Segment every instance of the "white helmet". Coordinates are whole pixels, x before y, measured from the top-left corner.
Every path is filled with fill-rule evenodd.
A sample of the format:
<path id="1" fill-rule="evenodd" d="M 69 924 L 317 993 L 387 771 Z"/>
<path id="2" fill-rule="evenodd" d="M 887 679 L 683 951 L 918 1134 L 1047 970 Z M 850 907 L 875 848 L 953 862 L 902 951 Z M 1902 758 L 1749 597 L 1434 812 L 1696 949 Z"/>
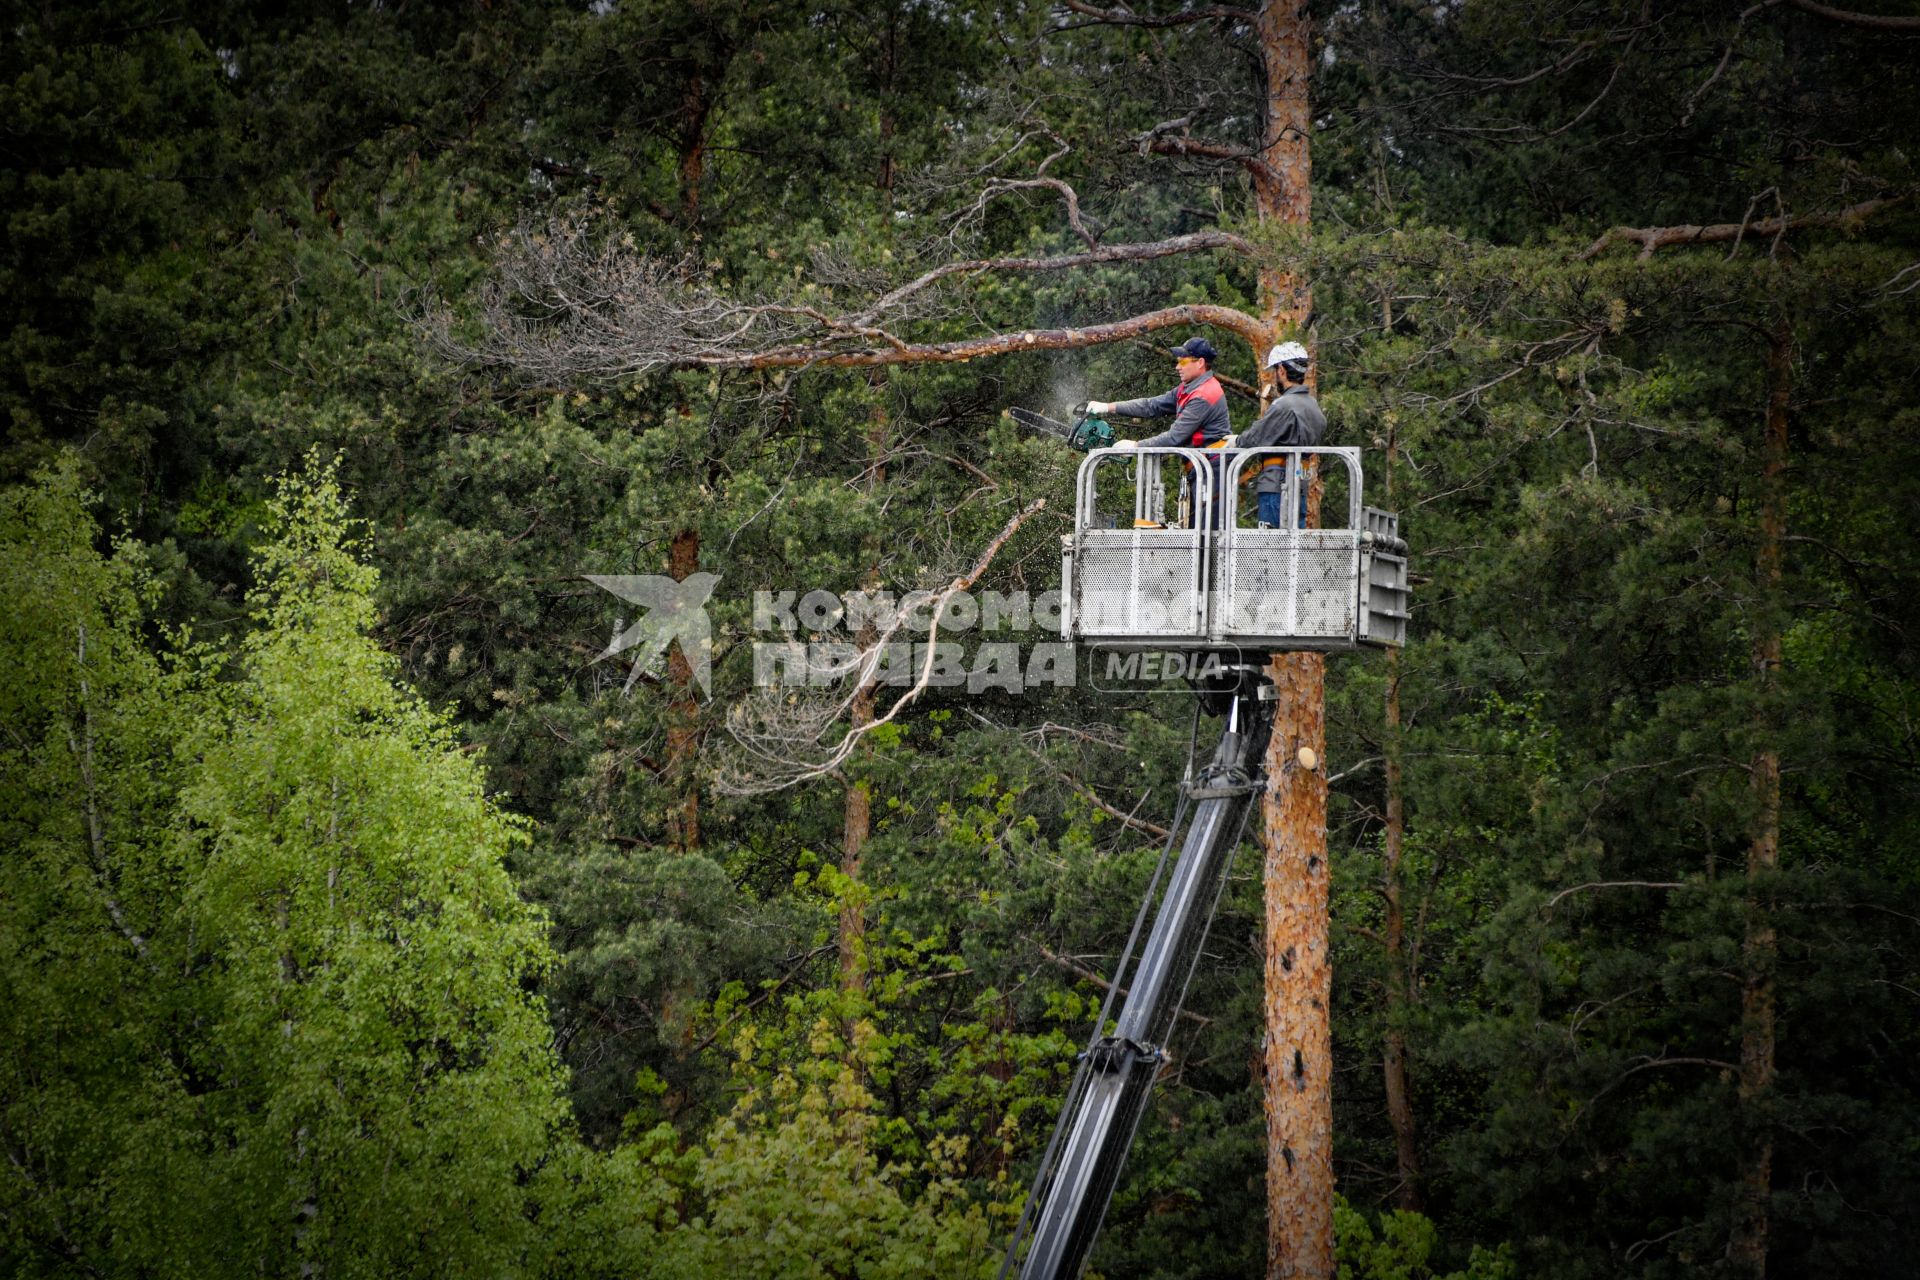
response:
<path id="1" fill-rule="evenodd" d="M 1265 367 L 1270 369 L 1283 364 L 1306 366 L 1310 361 L 1310 355 L 1306 347 L 1298 342 L 1285 342 L 1272 347 L 1265 362 Z"/>

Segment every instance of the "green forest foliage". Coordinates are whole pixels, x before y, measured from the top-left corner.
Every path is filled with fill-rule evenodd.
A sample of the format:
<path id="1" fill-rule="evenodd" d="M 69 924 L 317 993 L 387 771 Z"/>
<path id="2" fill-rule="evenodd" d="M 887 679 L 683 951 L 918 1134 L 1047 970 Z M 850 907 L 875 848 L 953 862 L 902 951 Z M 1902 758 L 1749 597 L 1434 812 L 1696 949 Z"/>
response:
<path id="1" fill-rule="evenodd" d="M 725 724 L 753 684 L 751 591 L 940 586 L 1033 498 L 1048 498 L 979 584 L 1003 592 L 1055 588 L 1077 457 L 999 417 L 1170 386 L 1159 342 L 871 371 L 682 370 L 557 380 L 445 357 L 424 322 L 444 306 L 464 335 L 517 240 L 568 219 L 742 301 L 841 311 L 946 261 L 1083 249 L 1053 189 L 985 190 L 1040 172 L 1071 184 L 1103 244 L 1224 227 L 1313 282 L 1319 386 L 1335 442 L 1367 449 L 1368 501 L 1400 512 L 1415 554 L 1415 616 L 1390 729 L 1380 657 L 1336 657 L 1328 670 L 1340 1260 L 1351 1277 L 1727 1275 L 1743 1149 L 1771 1137 L 1771 1265 L 1778 1274 L 1903 1276 L 1919 1243 L 1907 1203 L 1920 1178 L 1919 567 L 1903 532 L 1920 504 L 1919 39 L 1787 6 L 1314 3 L 1314 231 L 1256 226 L 1243 170 L 1148 145 L 1164 122 L 1232 148 L 1253 144 L 1262 87 L 1232 22 L 1112 27 L 1040 4 L 210 5 L 5 6 L 0 184 L 0 545 L 12 607 L 0 612 L 0 1266 L 16 1275 L 948 1276 L 992 1273 L 1117 952 L 1158 848 L 1113 812 L 1166 822 L 1188 745 L 1189 698 L 934 689 L 829 776 L 750 796 L 717 785 L 741 764 Z M 1104 1276 L 1254 1276 L 1264 1259 L 1258 863 L 1243 849 L 1093 1265 Z M 951 280 L 901 328 L 916 342 L 1108 320 L 1181 301 L 1254 306 L 1255 262 L 1223 253 Z M 677 546 L 718 575 L 712 696 L 599 657 L 623 607 L 580 575 L 664 573 Z M 1764 1099 L 1740 1097 L 1741 1001 L 1756 918 L 1773 928 L 1779 1079 Z M 1379 1063 L 1389 1030 L 1407 1041 L 1426 1212 L 1402 1210 Z M 1408 968 L 1381 946 L 1386 754 L 1403 762 Z M 1782 575 L 1764 577 L 1765 413 L 1778 391 L 1789 423 Z M 1792 219 L 1874 206 L 1854 218 L 1639 252 L 1606 230 Z M 1782 760 L 1779 867 L 1750 877 L 1755 757 Z M 857 880 L 841 870 L 848 789 L 863 788 L 873 814 Z M 852 983 L 838 957 L 852 907 L 865 919 Z M 1217 332 L 1225 373 L 1251 381 L 1252 354 Z M 1778 678 L 1755 674 L 1755 637 L 1781 636 Z"/>

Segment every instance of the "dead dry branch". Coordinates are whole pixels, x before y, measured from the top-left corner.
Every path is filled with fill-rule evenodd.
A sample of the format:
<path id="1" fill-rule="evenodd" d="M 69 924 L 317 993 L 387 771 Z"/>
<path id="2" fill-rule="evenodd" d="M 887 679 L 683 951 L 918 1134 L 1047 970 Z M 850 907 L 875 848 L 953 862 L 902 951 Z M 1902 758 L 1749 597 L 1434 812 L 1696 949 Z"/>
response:
<path id="1" fill-rule="evenodd" d="M 1641 247 L 1638 258 L 1644 262 L 1660 249 L 1694 244 L 1735 242 L 1749 237 L 1770 239 L 1776 246 L 1787 231 L 1814 229 L 1854 230 L 1869 217 L 1906 201 L 1910 192 L 1897 195 L 1870 199 L 1838 211 L 1788 216 L 1785 212 L 1765 219 L 1746 218 L 1737 223 L 1636 228 L 1614 227 L 1599 237 L 1580 256 L 1581 260 L 1591 260 L 1616 242 L 1638 243 Z"/>
<path id="2" fill-rule="evenodd" d="M 940 619 L 953 596 L 974 586 L 1020 527 L 1047 505 L 1043 497 L 1028 503 L 987 543 L 971 567 L 940 590 L 898 607 L 865 648 L 846 647 L 807 670 L 808 687 L 760 688 L 739 703 L 728 716 L 727 728 L 736 750 L 715 769 L 715 784 L 723 792 L 739 796 L 767 794 L 836 772 L 867 735 L 892 722 L 929 688 L 934 674 Z M 857 696 L 876 685 L 890 645 L 916 614 L 928 620 L 925 641 L 914 641 L 923 654 L 914 679 L 885 712 L 854 728 L 850 712 Z"/>
<path id="3" fill-rule="evenodd" d="M 562 385 L 584 381 L 603 382 L 675 368 L 766 370 L 954 362 L 1023 351 L 1067 349 L 1116 341 L 1171 327 L 1209 325 L 1242 335 L 1256 350 L 1266 337 L 1257 320 L 1233 308 L 1204 304 L 1175 306 L 1098 325 L 1018 331 L 945 342 L 915 342 L 900 332 L 923 312 L 925 296 L 941 283 L 987 273 L 1035 273 L 1220 250 L 1251 254 L 1253 245 L 1230 232 L 1206 231 L 1145 243 L 1096 246 L 1082 253 L 1044 257 L 981 258 L 941 264 L 856 308 L 836 314 L 810 302 L 731 298 L 702 279 L 690 264 L 641 254 L 627 237 L 599 236 L 576 221 L 517 231 L 502 244 L 495 275 L 479 291 L 471 325 L 446 304 L 430 299 L 414 318 L 427 341 L 441 354 L 458 362 L 506 366 L 535 381 Z"/>

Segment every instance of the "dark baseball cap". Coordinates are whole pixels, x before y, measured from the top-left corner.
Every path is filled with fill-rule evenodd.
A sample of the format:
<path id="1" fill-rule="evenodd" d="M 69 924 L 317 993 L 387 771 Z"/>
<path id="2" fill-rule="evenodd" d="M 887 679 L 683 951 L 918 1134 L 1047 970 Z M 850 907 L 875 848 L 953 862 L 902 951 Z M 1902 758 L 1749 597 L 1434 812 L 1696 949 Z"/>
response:
<path id="1" fill-rule="evenodd" d="M 1189 357 L 1200 358 L 1210 362 L 1218 359 L 1218 352 L 1206 338 L 1191 338 L 1178 347 L 1170 349 L 1170 354 L 1179 357 Z"/>

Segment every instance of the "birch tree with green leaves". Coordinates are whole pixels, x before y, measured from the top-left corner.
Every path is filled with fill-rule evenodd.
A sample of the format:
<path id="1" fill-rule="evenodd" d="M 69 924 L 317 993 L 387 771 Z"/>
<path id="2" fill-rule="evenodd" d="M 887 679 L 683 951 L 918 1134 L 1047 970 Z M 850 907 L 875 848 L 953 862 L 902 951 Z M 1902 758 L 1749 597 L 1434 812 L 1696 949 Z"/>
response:
<path id="1" fill-rule="evenodd" d="M 8 633 L 12 735 L 5 766 L 13 866 L 6 895 L 8 1255 L 29 1272 L 385 1275 L 509 1269 L 532 1248 L 528 1179 L 552 1153 L 569 1119 L 543 1007 L 528 988 L 553 962 L 541 917 L 520 898 L 502 863 L 522 830 L 485 797 L 477 762 L 458 750 L 443 719 L 394 682 L 394 661 L 372 640 L 374 571 L 360 557 L 330 468 L 280 485 L 249 606 L 255 629 L 233 651 L 194 646 L 153 657 L 142 632 L 140 562 L 132 548 L 105 559 L 72 474 L 10 496 L 5 542 L 9 575 L 30 601 Z"/>

